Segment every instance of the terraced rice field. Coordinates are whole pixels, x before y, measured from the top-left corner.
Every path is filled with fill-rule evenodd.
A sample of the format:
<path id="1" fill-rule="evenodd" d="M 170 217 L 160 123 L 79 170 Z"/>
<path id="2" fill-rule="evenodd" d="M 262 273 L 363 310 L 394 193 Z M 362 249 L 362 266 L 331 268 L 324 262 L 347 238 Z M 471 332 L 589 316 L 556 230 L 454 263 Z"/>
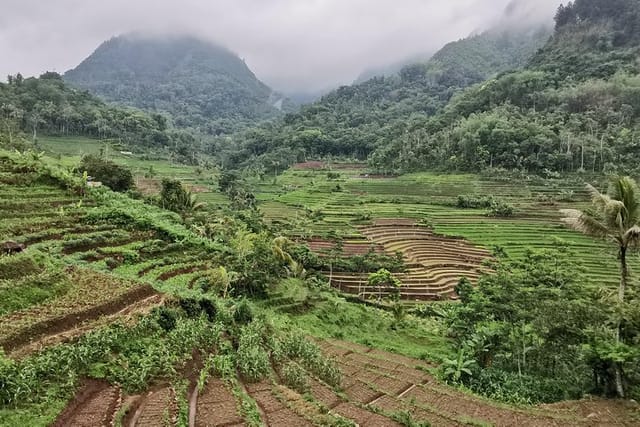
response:
<path id="1" fill-rule="evenodd" d="M 567 244 L 593 286 L 616 286 L 618 274 L 615 249 L 604 241 L 584 236 L 565 227 L 560 220 L 560 209 L 589 207 L 588 195 L 581 177 L 564 180 L 522 179 L 494 180 L 474 175 L 441 175 L 425 173 L 385 178 L 363 178 L 362 169 L 336 169 L 341 175 L 340 179 L 328 179 L 326 170 L 301 169 L 290 170 L 280 177 L 277 185 L 264 183 L 258 184 L 261 207 L 266 217 L 294 237 L 308 241 L 311 249 L 321 254 L 334 246 L 329 243 L 341 237 L 344 255 L 361 254 L 373 245 L 378 251 L 381 246 L 387 254 L 399 249 L 405 256 L 409 270 L 407 274 L 399 277 L 405 286 L 405 299 L 424 300 L 456 297 L 451 288 L 461 275 L 474 281 L 483 271 L 482 259 L 486 259 L 495 247 L 500 247 L 512 258 L 521 258 L 528 249 L 542 249 L 554 246 L 558 240 Z M 494 196 L 515 206 L 515 215 L 507 218 L 488 217 L 483 209 L 463 209 L 455 207 L 458 195 Z M 334 284 L 345 291 L 369 298 L 376 292 L 366 290 L 366 275 L 334 273 Z M 428 226 L 436 238 L 430 243 L 426 232 L 417 238 L 402 230 L 403 225 L 419 224 Z M 381 221 L 386 221 L 390 227 L 397 226 L 398 236 L 391 238 L 395 230 L 387 228 L 389 235 L 376 238 L 375 229 Z M 453 238 L 439 248 L 437 240 Z M 640 267 L 640 258 L 632 261 L 634 270 Z"/>
<path id="2" fill-rule="evenodd" d="M 0 242 L 13 241 L 26 246 L 24 252 L 0 258 L 0 321 L 4 325 L 0 332 L 0 346 L 9 356 L 22 357 L 49 345 L 74 338 L 116 318 L 123 319 L 138 313 L 145 313 L 163 302 L 162 292 L 189 288 L 184 283 L 208 269 L 206 252 L 203 248 L 170 241 L 153 232 L 111 223 L 107 220 L 90 219 L 90 215 L 96 204 L 95 200 L 75 194 L 43 179 L 35 173 L 23 171 L 6 159 L 0 160 Z"/>
<path id="3" fill-rule="evenodd" d="M 317 343 L 325 354 L 334 358 L 343 373 L 341 385 L 334 389 L 310 374 L 307 392 L 301 394 L 284 385 L 275 373 L 270 379 L 254 383 L 244 382 L 238 378 L 225 380 L 211 375 L 200 388 L 195 383 L 195 376 L 189 376 L 191 384 L 186 395 L 180 395 L 171 384 L 161 384 L 139 395 L 124 395 L 118 387 L 95 381 L 87 381 L 57 420 L 55 426 L 78 425 L 108 426 L 119 416 L 125 426 L 144 426 L 177 425 L 179 401 L 188 402 L 188 418 L 190 426 L 239 426 L 248 424 L 246 405 L 253 406 L 260 422 L 266 426 L 309 426 L 340 425 L 340 419 L 350 420 L 360 426 L 404 426 L 408 420 L 440 426 L 483 425 L 508 426 L 517 425 L 532 426 L 629 425 L 631 407 L 621 402 L 614 403 L 595 400 L 572 402 L 519 409 L 491 403 L 439 384 L 429 372 L 432 366 L 425 362 L 347 342 L 336 340 L 319 340 Z M 196 374 L 204 367 L 194 367 Z"/>
<path id="4" fill-rule="evenodd" d="M 394 274 L 401 281 L 400 298 L 404 300 L 417 301 L 451 299 L 457 298 L 454 288 L 462 277 L 467 278 L 474 284 L 481 274 L 491 271 L 483 264 L 492 256 L 487 250 L 475 247 L 463 239 L 456 239 L 435 234 L 429 228 L 412 224 L 411 221 L 387 219 L 376 221 L 371 226 L 363 226 L 358 230 L 376 247 L 382 247 L 387 254 L 402 253 L 408 272 Z M 329 276 L 333 286 L 346 293 L 355 294 L 364 299 L 370 299 L 390 296 L 393 290 L 389 289 L 371 289 L 367 284 L 367 274 L 334 273 Z M 349 252 L 344 251 L 345 256 Z"/>

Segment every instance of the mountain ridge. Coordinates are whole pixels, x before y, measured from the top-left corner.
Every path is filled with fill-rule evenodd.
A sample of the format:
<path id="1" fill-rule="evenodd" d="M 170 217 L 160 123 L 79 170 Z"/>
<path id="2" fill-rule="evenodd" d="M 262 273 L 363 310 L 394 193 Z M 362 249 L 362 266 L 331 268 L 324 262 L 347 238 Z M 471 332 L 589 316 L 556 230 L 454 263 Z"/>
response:
<path id="1" fill-rule="evenodd" d="M 193 128 L 207 134 L 226 134 L 261 120 L 275 117 L 280 114 L 280 103 L 286 108 L 288 101 L 257 78 L 242 59 L 230 50 L 218 44 L 189 35 L 155 36 L 138 33 L 131 33 L 114 37 L 104 42 L 90 55 L 77 66 L 64 74 L 65 80 L 71 84 L 96 94 L 108 101 L 153 111 L 166 113 L 173 118 L 175 126 L 183 128 Z"/>

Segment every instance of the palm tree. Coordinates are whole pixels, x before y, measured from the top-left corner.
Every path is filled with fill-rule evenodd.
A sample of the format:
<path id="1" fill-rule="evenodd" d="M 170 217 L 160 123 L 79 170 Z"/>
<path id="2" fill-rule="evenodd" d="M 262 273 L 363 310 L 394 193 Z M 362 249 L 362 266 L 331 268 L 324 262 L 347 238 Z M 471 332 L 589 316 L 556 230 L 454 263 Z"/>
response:
<path id="1" fill-rule="evenodd" d="M 586 186 L 591 195 L 593 206 L 593 210 L 582 211 L 573 209 L 566 209 L 561 211 L 564 216 L 563 221 L 574 229 L 588 235 L 609 240 L 617 245 L 621 273 L 618 294 L 618 304 L 623 304 L 630 273 L 628 267 L 626 258 L 629 249 L 637 247 L 640 242 L 640 191 L 636 182 L 631 177 L 619 177 L 612 181 L 606 194 L 601 193 L 591 185 Z M 624 396 L 620 367 L 617 362 L 614 367 L 617 393 L 620 397 Z M 621 322 L 619 319 L 615 338 L 620 342 Z"/>

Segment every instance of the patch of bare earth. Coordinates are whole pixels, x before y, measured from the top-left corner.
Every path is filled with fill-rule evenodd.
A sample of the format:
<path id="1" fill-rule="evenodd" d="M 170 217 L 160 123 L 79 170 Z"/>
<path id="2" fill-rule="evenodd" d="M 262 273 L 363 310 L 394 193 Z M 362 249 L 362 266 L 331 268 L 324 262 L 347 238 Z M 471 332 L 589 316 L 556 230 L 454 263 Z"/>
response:
<path id="1" fill-rule="evenodd" d="M 105 382 L 94 380 L 86 380 L 74 398 L 53 423 L 53 427 L 103 427 L 112 426 L 114 421 L 115 415 L 120 406 L 122 398 L 119 388 L 112 386 Z"/>
<path id="2" fill-rule="evenodd" d="M 552 405 L 542 405 L 518 408 L 497 403 L 468 394 L 440 383 L 425 370 L 429 365 L 422 361 L 337 340 L 327 340 L 318 342 L 325 353 L 335 358 L 344 376 L 342 385 L 349 400 L 332 407 L 332 410 L 363 425 L 377 425 L 365 417 L 364 408 L 373 407 L 388 414 L 403 412 L 409 413 L 415 421 L 424 421 L 440 426 L 474 424 L 489 424 L 497 426 L 555 426 L 610 425 L 629 426 L 638 425 L 638 405 L 632 402 L 598 399 L 564 402 Z"/>
<path id="3" fill-rule="evenodd" d="M 236 399 L 228 385 L 221 378 L 210 378 L 202 391 L 198 393 L 195 417 L 195 426 L 199 427 L 220 426 L 239 424 L 243 423 L 243 418 L 238 411 L 238 405 Z"/>
<path id="4" fill-rule="evenodd" d="M 0 344 L 7 353 L 13 356 L 23 355 L 47 345 L 80 335 L 93 327 L 92 323 L 109 316 L 131 314 L 138 310 L 143 312 L 158 303 L 157 293 L 151 286 L 120 279 L 105 274 L 83 269 L 74 269 L 71 274 L 74 286 L 68 293 L 48 303 L 11 313 L 0 318 L 0 322 L 6 325 L 0 334 Z"/>

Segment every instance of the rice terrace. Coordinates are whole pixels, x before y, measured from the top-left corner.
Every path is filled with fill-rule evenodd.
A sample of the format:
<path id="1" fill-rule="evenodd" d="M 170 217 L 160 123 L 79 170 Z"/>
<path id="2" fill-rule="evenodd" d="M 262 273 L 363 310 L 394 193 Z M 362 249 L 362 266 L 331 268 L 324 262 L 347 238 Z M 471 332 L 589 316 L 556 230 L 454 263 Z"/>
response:
<path id="1" fill-rule="evenodd" d="M 50 8 L 45 15 L 61 29 L 53 38 L 38 14 L 24 15 L 17 4 L 5 7 L 11 46 L 0 46 L 12 69 L 0 85 L 0 426 L 185 426 L 640 426 L 640 85 L 640 7 L 636 0 L 505 1 L 475 2 L 415 2 L 403 9 L 389 0 L 370 2 L 366 14 L 329 2 L 262 2 L 216 0 L 198 5 L 161 0 L 140 15 L 138 10 L 57 0 L 51 3 L 111 35 L 134 22 L 154 21 L 158 28 L 149 32 L 132 28 L 101 43 L 89 57 L 76 42 L 82 31 Z M 45 40 L 69 52 L 67 57 L 44 54 Z M 247 33 L 241 44 L 221 18 Z M 349 23 L 350 33 L 331 23 L 337 15 Z M 175 16 L 183 18 L 184 34 L 175 26 Z M 207 29 L 197 30 L 200 17 L 207 17 Z M 12 37 L 27 26 L 30 37 Z M 353 76 L 352 62 L 357 62 L 362 74 Z M 63 73 L 38 70 L 74 67 Z M 321 33 L 310 24 L 323 21 Z M 28 62 L 20 52 L 33 52 Z"/>

